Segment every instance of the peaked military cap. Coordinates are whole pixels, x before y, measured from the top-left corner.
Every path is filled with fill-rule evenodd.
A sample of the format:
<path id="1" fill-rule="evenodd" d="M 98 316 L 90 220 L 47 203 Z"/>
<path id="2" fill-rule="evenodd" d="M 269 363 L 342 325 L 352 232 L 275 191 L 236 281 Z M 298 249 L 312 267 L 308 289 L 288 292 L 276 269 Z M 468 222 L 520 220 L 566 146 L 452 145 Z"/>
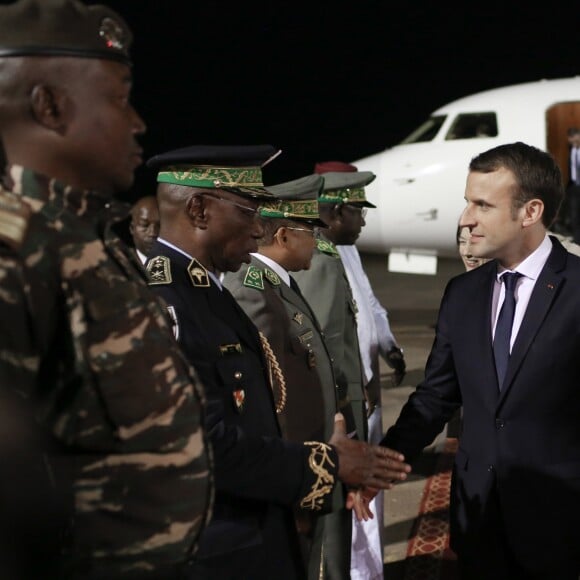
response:
<path id="1" fill-rule="evenodd" d="M 78 0 L 19 0 L 11 4 L 0 6 L 0 57 L 25 56 L 64 56 L 114 60 L 130 65 L 130 58 L 128 52 L 132 39 L 131 31 L 123 19 L 111 9 L 102 5 L 87 6 Z"/>
<path id="2" fill-rule="evenodd" d="M 239 146 L 198 145 L 178 149 L 154 156 L 146 162 L 147 167 L 158 171 L 157 182 L 175 184 L 184 186 L 224 190 L 246 198 L 261 200 L 273 200 L 273 195 L 264 187 L 261 168 L 274 158 L 278 153 L 272 145 Z"/>
<path id="3" fill-rule="evenodd" d="M 267 187 L 268 191 L 276 197 L 278 201 L 267 202 L 260 207 L 260 216 L 269 218 L 289 219 L 304 222 L 320 227 L 326 227 L 325 223 L 319 218 L 318 203 L 318 197 L 322 191 L 324 180 L 322 176 L 314 174 L 305 177 L 272 186 Z"/>
<path id="4" fill-rule="evenodd" d="M 358 204 L 367 207 L 377 207 L 366 199 L 364 187 L 370 183 L 376 178 L 375 174 L 369 171 L 356 171 L 354 172 L 329 172 L 321 174 L 324 179 L 324 186 L 323 191 L 318 199 L 319 203 L 341 203 Z"/>
<path id="5" fill-rule="evenodd" d="M 339 161 L 328 161 L 324 162 L 320 162 L 316 163 L 314 169 L 314 173 L 321 174 L 331 172 L 355 172 L 358 170 L 357 167 L 351 164 Z"/>

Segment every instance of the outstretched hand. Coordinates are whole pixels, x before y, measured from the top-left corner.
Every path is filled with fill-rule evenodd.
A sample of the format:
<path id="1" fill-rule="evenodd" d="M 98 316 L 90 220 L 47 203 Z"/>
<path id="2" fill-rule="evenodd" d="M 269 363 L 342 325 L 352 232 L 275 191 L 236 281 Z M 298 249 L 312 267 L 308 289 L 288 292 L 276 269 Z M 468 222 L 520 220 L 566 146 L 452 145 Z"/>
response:
<path id="1" fill-rule="evenodd" d="M 404 455 L 385 447 L 373 445 L 364 442 L 351 439 L 346 436 L 346 429 L 344 417 L 338 412 L 335 416 L 334 432 L 329 442 L 337 451 L 339 460 L 338 478 L 350 487 L 368 487 L 376 489 L 391 489 L 396 481 L 401 481 L 406 479 L 411 467 L 404 462 Z"/>

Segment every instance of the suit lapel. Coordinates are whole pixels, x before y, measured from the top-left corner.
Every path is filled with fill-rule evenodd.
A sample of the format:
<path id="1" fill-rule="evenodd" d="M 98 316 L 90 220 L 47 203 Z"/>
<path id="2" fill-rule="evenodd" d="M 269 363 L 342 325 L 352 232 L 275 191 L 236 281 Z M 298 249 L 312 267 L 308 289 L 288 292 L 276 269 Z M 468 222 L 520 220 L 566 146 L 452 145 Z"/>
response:
<path id="1" fill-rule="evenodd" d="M 473 305 L 482 305 L 471 310 L 474 316 L 472 324 L 467 321 L 466 327 L 470 335 L 470 344 L 472 340 L 474 347 L 472 351 L 481 357 L 481 368 L 490 368 L 492 376 L 496 377 L 495 364 L 492 343 L 491 317 L 493 298 L 493 291 L 497 268 L 494 261 L 487 266 L 481 266 L 480 269 L 486 268 L 488 270 L 483 276 L 471 300 Z M 484 395 L 491 408 L 496 408 L 499 392 L 496 378 L 495 388 L 490 388 L 489 383 L 484 383 Z M 483 329 L 478 331 L 473 329 Z"/>

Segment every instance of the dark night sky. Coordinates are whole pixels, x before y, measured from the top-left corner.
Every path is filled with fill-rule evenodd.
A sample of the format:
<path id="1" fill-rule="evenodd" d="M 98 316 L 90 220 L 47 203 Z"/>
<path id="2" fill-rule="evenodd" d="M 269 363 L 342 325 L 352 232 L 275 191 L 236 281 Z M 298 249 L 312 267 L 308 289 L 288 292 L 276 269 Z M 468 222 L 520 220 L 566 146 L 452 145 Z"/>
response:
<path id="1" fill-rule="evenodd" d="M 264 172 L 265 183 L 271 184 L 311 173 L 315 161 L 334 159 L 350 161 L 379 151 L 400 141 L 437 107 L 468 94 L 508 84 L 580 74 L 580 35 L 578 2 L 543 3 L 539 8 L 523 2 L 484 3 L 466 2 L 454 9 L 442 7 L 444 3 L 421 1 L 395 5 L 387 0 L 353 0 L 349 2 L 318 0 L 271 1 L 215 0 L 111 0 L 108 4 L 123 15 L 136 35 L 133 47 L 135 86 L 133 102 L 148 124 L 148 132 L 142 139 L 147 157 L 166 150 L 194 144 L 246 144 L 271 143 L 284 151 Z M 154 176 L 140 167 L 132 196 L 154 192 Z"/>

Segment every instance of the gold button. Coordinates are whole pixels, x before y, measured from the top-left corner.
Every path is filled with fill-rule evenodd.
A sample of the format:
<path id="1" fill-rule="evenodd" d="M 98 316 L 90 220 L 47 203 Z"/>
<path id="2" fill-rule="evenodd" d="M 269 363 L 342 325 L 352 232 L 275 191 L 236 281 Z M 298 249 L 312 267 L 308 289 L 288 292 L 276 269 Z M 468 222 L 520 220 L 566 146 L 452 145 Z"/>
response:
<path id="1" fill-rule="evenodd" d="M 234 378 L 238 380 L 240 380 L 242 377 L 242 372 L 238 371 L 234 373 Z"/>

